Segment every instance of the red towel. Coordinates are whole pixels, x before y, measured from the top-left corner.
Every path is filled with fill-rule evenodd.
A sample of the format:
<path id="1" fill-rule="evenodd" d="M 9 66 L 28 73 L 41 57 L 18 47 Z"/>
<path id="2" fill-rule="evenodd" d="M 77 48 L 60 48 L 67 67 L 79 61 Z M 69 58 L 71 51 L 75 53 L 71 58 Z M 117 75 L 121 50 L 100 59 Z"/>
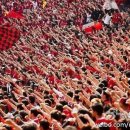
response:
<path id="1" fill-rule="evenodd" d="M 12 10 L 12 11 L 9 12 L 6 16 L 6 17 L 19 19 L 24 19 L 25 17 L 20 13 L 16 12 Z"/>

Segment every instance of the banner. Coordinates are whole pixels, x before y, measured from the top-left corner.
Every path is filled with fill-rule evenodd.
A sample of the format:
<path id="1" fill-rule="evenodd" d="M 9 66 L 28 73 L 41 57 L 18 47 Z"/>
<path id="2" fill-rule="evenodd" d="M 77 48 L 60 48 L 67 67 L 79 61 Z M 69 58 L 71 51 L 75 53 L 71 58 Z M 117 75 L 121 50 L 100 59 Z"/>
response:
<path id="1" fill-rule="evenodd" d="M 96 22 L 93 22 L 86 24 L 82 26 L 82 30 L 86 32 L 87 33 L 88 32 L 89 33 L 93 31 L 94 30 L 100 30 L 104 27 L 103 26 L 101 22 L 94 23 Z"/>
<path id="2" fill-rule="evenodd" d="M 6 15 L 6 17 L 11 18 L 22 19 L 26 18 L 20 13 L 16 12 L 12 10 L 13 11 L 9 11 Z"/>
<path id="3" fill-rule="evenodd" d="M 103 27 L 101 22 L 97 22 L 94 26 L 95 29 L 97 30 L 101 30 Z"/>
<path id="4" fill-rule="evenodd" d="M 16 43 L 20 37 L 20 31 L 17 29 L 13 27 L 8 26 L 4 25 L 6 26 L 1 26 L 0 29 L 0 49 L 1 51 L 6 50 L 10 48 L 14 45 L 15 41 Z"/>
<path id="5" fill-rule="evenodd" d="M 85 24 L 82 26 L 82 30 L 86 30 L 84 29 L 89 28 L 93 26 L 94 26 L 94 22 L 89 23 Z"/>

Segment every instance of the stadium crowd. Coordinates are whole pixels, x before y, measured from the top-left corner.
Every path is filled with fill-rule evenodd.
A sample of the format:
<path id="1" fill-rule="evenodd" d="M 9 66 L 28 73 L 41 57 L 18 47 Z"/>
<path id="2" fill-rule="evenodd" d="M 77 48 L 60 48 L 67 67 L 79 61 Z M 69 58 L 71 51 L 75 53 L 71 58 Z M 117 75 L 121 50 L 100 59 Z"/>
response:
<path id="1" fill-rule="evenodd" d="M 39 0 L 0 0 L 0 19 L 1 25 L 9 24 L 9 26 L 15 26 L 20 30 L 21 36 L 18 42 L 11 48 L 9 50 L 0 52 L 0 130 L 130 130 L 130 8 L 120 0 L 115 1 L 113 0 L 47 0 L 47 3 L 43 9 L 43 1 Z M 90 33 L 82 30 L 82 26 L 91 22 L 96 22 L 98 21 L 102 22 L 103 26 L 104 27 L 100 30 L 93 29 Z M 24 14 L 25 19 L 14 19 L 5 17 L 5 13 L 11 10 Z"/>

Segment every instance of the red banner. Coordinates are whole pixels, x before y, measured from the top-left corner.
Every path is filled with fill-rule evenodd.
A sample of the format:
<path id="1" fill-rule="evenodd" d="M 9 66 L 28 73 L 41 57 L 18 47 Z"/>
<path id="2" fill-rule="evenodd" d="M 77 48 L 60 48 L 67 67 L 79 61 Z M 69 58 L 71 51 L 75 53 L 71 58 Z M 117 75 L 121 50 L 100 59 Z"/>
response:
<path id="1" fill-rule="evenodd" d="M 1 27 L 0 28 L 0 50 L 6 50 L 12 47 L 13 46 L 15 42 L 17 42 L 20 37 L 20 33 L 19 30 L 13 27 L 7 26 L 3 26 Z"/>
<path id="2" fill-rule="evenodd" d="M 92 22 L 87 24 L 86 24 L 82 26 L 82 30 L 83 30 L 87 33 L 93 32 L 95 30 L 100 30 L 104 27 L 103 26 L 101 22 L 97 22 L 97 23 Z"/>
<path id="3" fill-rule="evenodd" d="M 16 12 L 12 10 L 12 11 L 9 12 L 6 16 L 6 17 L 19 19 L 24 19 L 25 17 L 20 13 Z"/>

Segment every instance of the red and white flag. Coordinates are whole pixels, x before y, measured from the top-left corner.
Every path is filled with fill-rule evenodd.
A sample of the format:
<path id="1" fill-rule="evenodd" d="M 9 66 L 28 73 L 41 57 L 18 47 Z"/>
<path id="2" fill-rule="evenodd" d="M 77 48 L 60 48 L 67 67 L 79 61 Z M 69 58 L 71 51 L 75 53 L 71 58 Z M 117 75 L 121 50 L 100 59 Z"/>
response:
<path id="1" fill-rule="evenodd" d="M 98 23 L 92 22 L 87 24 L 86 24 L 82 26 L 82 30 L 88 33 L 90 33 L 94 30 L 101 30 L 102 28 L 103 27 L 101 22 L 96 22 Z"/>

